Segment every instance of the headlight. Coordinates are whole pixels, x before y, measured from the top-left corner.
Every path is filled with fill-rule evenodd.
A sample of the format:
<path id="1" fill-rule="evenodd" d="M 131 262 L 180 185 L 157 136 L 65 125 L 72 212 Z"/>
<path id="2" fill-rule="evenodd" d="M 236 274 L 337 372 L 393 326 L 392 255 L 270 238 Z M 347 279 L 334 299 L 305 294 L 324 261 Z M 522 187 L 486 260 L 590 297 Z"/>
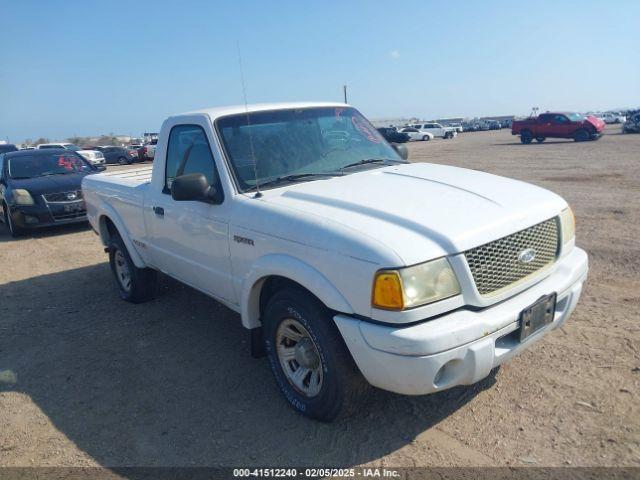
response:
<path id="1" fill-rule="evenodd" d="M 562 241 L 563 245 L 567 243 L 572 240 L 575 236 L 575 218 L 573 212 L 569 206 L 568 208 L 562 211 L 560 215 L 561 231 L 562 237 Z"/>
<path id="2" fill-rule="evenodd" d="M 459 283 L 447 259 L 442 258 L 410 267 L 394 270 L 382 270 L 376 273 L 374 280 L 372 299 L 373 307 L 391 310 L 401 310 L 427 304 L 459 294 L 461 291 Z"/>
<path id="3" fill-rule="evenodd" d="M 34 201 L 31 195 L 27 190 L 23 189 L 16 189 L 12 191 L 16 205 L 33 205 Z"/>

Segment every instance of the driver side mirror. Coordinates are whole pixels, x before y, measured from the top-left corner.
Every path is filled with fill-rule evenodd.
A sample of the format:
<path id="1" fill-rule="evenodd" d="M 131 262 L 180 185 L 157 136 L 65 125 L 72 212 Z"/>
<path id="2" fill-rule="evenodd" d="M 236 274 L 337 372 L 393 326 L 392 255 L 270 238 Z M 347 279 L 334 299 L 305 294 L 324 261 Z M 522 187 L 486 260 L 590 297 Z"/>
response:
<path id="1" fill-rule="evenodd" d="M 209 185 L 205 176 L 199 172 L 192 174 L 186 174 L 175 178 L 171 184 L 171 195 L 174 200 L 179 201 L 202 201 L 212 203 L 216 200 L 217 194 L 215 187 Z"/>
<path id="2" fill-rule="evenodd" d="M 395 151 L 400 155 L 402 159 L 407 160 L 409 155 L 409 153 L 407 147 L 403 144 L 399 144 L 393 143 L 391 144 Z"/>
<path id="3" fill-rule="evenodd" d="M 93 166 L 95 170 L 101 172 L 106 170 L 106 166 L 102 165 L 96 165 L 94 166 Z"/>

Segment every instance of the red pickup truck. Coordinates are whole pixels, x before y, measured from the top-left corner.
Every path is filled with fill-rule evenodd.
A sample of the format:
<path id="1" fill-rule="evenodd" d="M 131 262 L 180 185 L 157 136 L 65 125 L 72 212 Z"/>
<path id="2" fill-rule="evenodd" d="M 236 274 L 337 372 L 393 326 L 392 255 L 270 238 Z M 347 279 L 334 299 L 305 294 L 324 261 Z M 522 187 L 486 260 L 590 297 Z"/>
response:
<path id="1" fill-rule="evenodd" d="M 539 115 L 538 117 L 531 117 L 524 120 L 514 121 L 512 125 L 512 135 L 520 135 L 520 139 L 523 144 L 530 144 L 534 138 L 538 142 L 542 142 L 547 138 L 571 138 L 577 141 L 584 141 L 597 139 L 601 136 L 605 126 L 603 121 L 593 116 L 584 116 L 578 113 L 564 112 L 553 113 L 548 112 Z"/>

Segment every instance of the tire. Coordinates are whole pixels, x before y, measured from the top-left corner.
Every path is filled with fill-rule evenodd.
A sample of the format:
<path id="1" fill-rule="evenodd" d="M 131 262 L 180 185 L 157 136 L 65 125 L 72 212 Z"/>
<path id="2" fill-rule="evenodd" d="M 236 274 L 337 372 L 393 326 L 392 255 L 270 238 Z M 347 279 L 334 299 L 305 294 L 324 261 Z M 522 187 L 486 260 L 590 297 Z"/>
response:
<path id="1" fill-rule="evenodd" d="M 544 137 L 536 137 L 535 140 L 539 143 L 540 143 L 544 142 L 546 138 Z"/>
<path id="2" fill-rule="evenodd" d="M 5 224 L 9 231 L 10 235 L 14 238 L 20 237 L 24 234 L 24 230 L 17 226 L 13 223 L 9 208 L 7 204 L 3 203 L 4 220 Z"/>
<path id="3" fill-rule="evenodd" d="M 156 297 L 157 291 L 157 271 L 147 268 L 139 268 L 135 266 L 120 235 L 116 232 L 111 238 L 109 245 L 109 261 L 111 269 L 117 284 L 120 296 L 124 300 L 133 303 L 140 303 L 148 301 Z"/>
<path id="4" fill-rule="evenodd" d="M 127 165 L 131 164 L 130 160 L 129 162 L 125 157 L 119 157 L 118 160 L 118 164 L 121 165 Z"/>
<path id="5" fill-rule="evenodd" d="M 522 144 L 529 144 L 532 142 L 533 138 L 532 132 L 528 130 L 523 130 L 520 134 L 520 139 Z"/>
<path id="6" fill-rule="evenodd" d="M 333 421 L 339 414 L 346 414 L 362 401 L 370 387 L 358 370 L 332 318 L 330 311 L 314 297 L 302 289 L 290 287 L 281 290 L 274 295 L 267 304 L 263 318 L 263 325 L 265 350 L 278 387 L 290 405 L 302 415 L 325 422 Z M 304 374 L 295 376 L 300 371 Z"/>
<path id="7" fill-rule="evenodd" d="M 574 135 L 574 140 L 577 142 L 589 141 L 590 136 L 589 132 L 585 129 L 580 129 L 576 131 Z"/>
<path id="8" fill-rule="evenodd" d="M 422 139 L 422 141 L 430 141 L 430 137 L 428 136 L 423 136 Z"/>

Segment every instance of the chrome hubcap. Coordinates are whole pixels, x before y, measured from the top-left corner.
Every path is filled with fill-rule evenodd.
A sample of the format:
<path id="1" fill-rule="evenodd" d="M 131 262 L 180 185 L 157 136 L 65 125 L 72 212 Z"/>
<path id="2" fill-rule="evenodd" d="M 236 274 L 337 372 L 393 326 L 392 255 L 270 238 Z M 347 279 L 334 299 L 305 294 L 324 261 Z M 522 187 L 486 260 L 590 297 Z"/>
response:
<path id="1" fill-rule="evenodd" d="M 114 257 L 115 268 L 116 272 L 116 276 L 119 283 L 124 290 L 128 292 L 131 287 L 131 277 L 128 265 L 125 258 L 123 253 L 119 250 L 116 250 Z"/>
<path id="2" fill-rule="evenodd" d="M 321 391 L 323 380 L 323 372 L 321 358 L 318 350 L 308 331 L 301 323 L 294 319 L 285 319 L 279 325 L 276 334 L 276 348 L 279 361 L 286 378 L 295 389 L 307 397 L 314 397 Z"/>

